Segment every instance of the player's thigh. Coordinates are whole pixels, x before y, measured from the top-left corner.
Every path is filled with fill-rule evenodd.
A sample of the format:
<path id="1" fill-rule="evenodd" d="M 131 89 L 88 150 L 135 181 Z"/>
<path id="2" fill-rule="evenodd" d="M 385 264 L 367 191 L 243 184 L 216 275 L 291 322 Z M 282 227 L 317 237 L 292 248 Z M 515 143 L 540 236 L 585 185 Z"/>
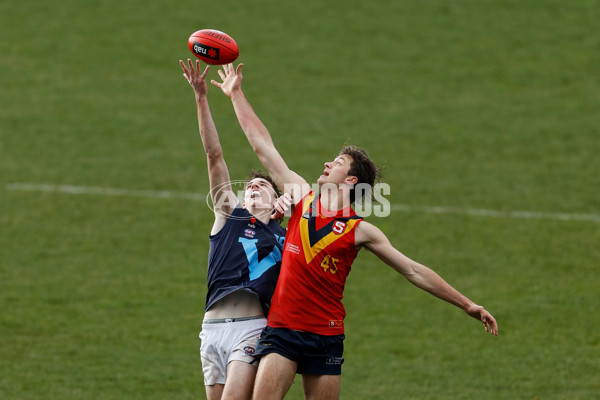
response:
<path id="1" fill-rule="evenodd" d="M 254 399 L 261 400 L 282 399 L 288 391 L 292 384 L 297 370 L 297 363 L 277 353 L 271 353 L 262 357 L 259 364 L 254 390 Z"/>
<path id="2" fill-rule="evenodd" d="M 223 392 L 224 388 L 225 385 L 221 384 L 212 384 L 214 385 L 209 385 L 205 386 L 206 393 L 207 397 L 207 400 L 220 400 L 222 397 Z"/>
<path id="3" fill-rule="evenodd" d="M 227 377 L 225 387 L 223 393 L 223 399 L 251 399 L 251 397 L 257 371 L 257 367 L 241 361 L 231 361 L 227 367 Z"/>
<path id="4" fill-rule="evenodd" d="M 303 388 L 306 400 L 339 400 L 341 379 L 341 375 L 317 375 L 305 374 L 302 376 L 303 382 Z"/>

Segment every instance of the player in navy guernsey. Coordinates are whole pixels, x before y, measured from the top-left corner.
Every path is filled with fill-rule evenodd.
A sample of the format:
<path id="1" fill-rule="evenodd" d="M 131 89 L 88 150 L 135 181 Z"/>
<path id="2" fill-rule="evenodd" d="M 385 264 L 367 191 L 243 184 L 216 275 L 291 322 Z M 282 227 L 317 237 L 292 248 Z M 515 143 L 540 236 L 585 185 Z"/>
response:
<path id="1" fill-rule="evenodd" d="M 208 290 L 205 311 L 209 311 L 216 302 L 230 294 L 240 290 L 250 290 L 257 295 L 266 316 L 268 311 L 279 273 L 285 230 L 278 222 L 271 220 L 268 225 L 255 218 L 245 209 L 241 207 L 236 207 L 225 225 L 217 234 L 210 237 L 210 243 L 208 279 Z"/>
<path id="2" fill-rule="evenodd" d="M 280 269 L 285 230 L 271 213 L 277 205 L 279 191 L 269 176 L 252 170 L 244 191 L 244 204 L 240 205 L 231 185 L 229 174 L 223 155 L 218 136 L 210 111 L 206 95 L 207 91 L 205 80 L 208 67 L 201 73 L 199 61 L 195 65 L 188 59 L 187 65 L 180 61 L 184 76 L 195 91 L 200 134 L 207 157 L 211 199 L 213 204 L 215 219 L 210 235 L 210 250 L 208 260 L 208 288 L 204 317 L 200 334 L 201 344 L 200 350 L 206 393 L 209 400 L 228 398 L 250 399 L 257 369 L 258 362 L 254 355 L 260 333 L 266 325 L 268 312 Z"/>

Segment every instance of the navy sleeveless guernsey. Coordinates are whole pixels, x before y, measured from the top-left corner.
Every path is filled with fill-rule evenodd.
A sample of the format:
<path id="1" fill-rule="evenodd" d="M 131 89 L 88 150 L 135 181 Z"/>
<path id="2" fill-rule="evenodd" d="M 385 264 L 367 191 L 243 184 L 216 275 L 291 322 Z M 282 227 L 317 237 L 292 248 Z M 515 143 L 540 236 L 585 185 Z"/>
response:
<path id="1" fill-rule="evenodd" d="M 272 296 L 276 285 L 280 270 L 282 255 L 282 249 L 286 231 L 277 221 L 271 220 L 267 225 L 253 217 L 246 209 L 238 206 L 234 210 L 222 229 L 216 235 L 210 236 L 210 247 L 208 265 L 208 290 L 206 301 L 205 311 L 209 310 L 214 303 L 224 297 L 238 290 L 248 290 L 253 292 L 257 295 L 266 315 L 269 310 Z"/>

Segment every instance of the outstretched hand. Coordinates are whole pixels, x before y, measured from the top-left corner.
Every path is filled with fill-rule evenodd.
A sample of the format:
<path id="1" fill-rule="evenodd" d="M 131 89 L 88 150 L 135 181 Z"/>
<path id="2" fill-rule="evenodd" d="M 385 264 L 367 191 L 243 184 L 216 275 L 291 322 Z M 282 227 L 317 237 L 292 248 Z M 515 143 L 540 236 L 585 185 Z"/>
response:
<path id="1" fill-rule="evenodd" d="M 218 73 L 221 78 L 222 82 L 218 82 L 214 80 L 211 80 L 211 83 L 221 89 L 226 96 L 231 97 L 233 91 L 240 89 L 243 77 L 242 72 L 243 64 L 239 64 L 235 70 L 234 69 L 233 64 L 228 64 L 223 66 L 223 70 L 218 70 Z"/>
<path id="2" fill-rule="evenodd" d="M 278 198 L 274 205 L 274 211 L 272 215 L 271 214 L 271 219 L 280 219 L 291 214 L 292 200 L 291 196 L 287 192 L 278 197 Z"/>
<path id="3" fill-rule="evenodd" d="M 494 335 L 498 335 L 498 326 L 496 321 L 494 317 L 486 310 L 482 306 L 476 305 L 472 305 L 469 309 L 465 310 L 470 316 L 481 321 L 484 324 L 486 331 Z"/>
<path id="4" fill-rule="evenodd" d="M 184 73 L 183 75 L 195 92 L 197 97 L 206 95 L 207 91 L 207 87 L 205 79 L 209 69 L 207 65 L 203 72 L 200 72 L 200 61 L 196 60 L 195 69 L 193 62 L 188 58 L 188 66 L 181 60 L 179 61 Z"/>

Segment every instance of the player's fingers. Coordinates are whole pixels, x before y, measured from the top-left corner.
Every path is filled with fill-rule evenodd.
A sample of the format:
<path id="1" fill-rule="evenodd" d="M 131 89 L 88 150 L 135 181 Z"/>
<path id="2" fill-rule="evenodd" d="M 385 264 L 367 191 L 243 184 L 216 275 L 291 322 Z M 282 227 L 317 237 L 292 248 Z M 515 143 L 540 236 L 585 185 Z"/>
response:
<path id="1" fill-rule="evenodd" d="M 222 80 L 225 80 L 226 76 L 224 72 L 223 71 L 219 69 L 218 72 L 218 73 Z"/>
<path id="2" fill-rule="evenodd" d="M 193 73 L 194 71 L 193 63 L 192 63 L 191 59 L 188 59 L 188 63 L 190 72 Z"/>
<path id="3" fill-rule="evenodd" d="M 291 206 L 292 202 L 292 199 L 290 194 L 288 193 L 284 193 L 283 197 L 286 204 L 286 205 Z"/>
<path id="4" fill-rule="evenodd" d="M 499 334 L 498 333 L 498 327 L 497 322 L 490 314 L 489 318 L 490 332 L 495 335 Z"/>
<path id="5" fill-rule="evenodd" d="M 496 321 L 491 314 L 487 313 L 482 318 L 482 322 L 484 323 L 486 330 L 486 332 L 488 332 L 496 336 L 498 332 L 497 323 Z"/>
<path id="6" fill-rule="evenodd" d="M 242 71 L 243 63 L 241 63 L 237 66 L 236 73 L 236 74 L 241 76 L 242 75 Z"/>
<path id="7" fill-rule="evenodd" d="M 205 69 L 204 70 L 204 71 L 201 76 L 202 76 L 203 80 L 205 78 L 208 72 L 210 66 L 208 64 Z"/>
<path id="8" fill-rule="evenodd" d="M 184 72 L 184 76 L 188 76 L 186 75 L 189 74 L 189 70 L 187 68 L 185 64 L 182 60 L 179 60 L 180 65 L 182 68 Z"/>
<path id="9" fill-rule="evenodd" d="M 218 82 L 214 80 L 211 80 L 211 84 L 212 84 L 220 88 L 222 87 L 221 83 Z"/>

